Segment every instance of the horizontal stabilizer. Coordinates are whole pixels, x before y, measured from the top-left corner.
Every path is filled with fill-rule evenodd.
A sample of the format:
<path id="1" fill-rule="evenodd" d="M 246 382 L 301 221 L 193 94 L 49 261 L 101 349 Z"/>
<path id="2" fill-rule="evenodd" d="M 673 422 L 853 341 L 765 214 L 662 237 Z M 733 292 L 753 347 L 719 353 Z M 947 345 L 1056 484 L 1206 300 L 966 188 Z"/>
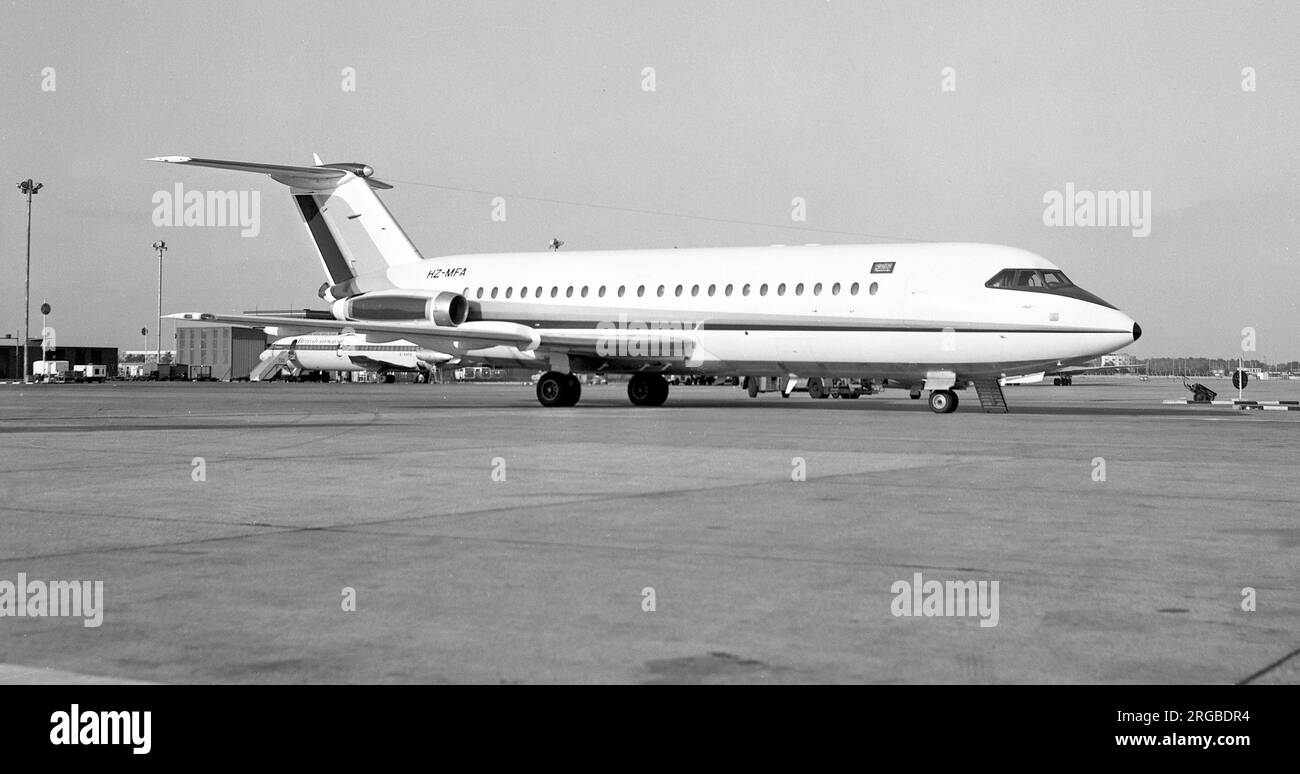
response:
<path id="1" fill-rule="evenodd" d="M 307 166 L 297 166 L 196 158 L 184 156 L 162 156 L 146 159 L 149 161 L 266 174 L 278 182 L 295 187 L 325 189 L 342 184 L 350 174 L 363 178 L 372 188 L 391 189 L 391 185 L 370 177 L 374 171 L 362 164 L 350 164 Z"/>

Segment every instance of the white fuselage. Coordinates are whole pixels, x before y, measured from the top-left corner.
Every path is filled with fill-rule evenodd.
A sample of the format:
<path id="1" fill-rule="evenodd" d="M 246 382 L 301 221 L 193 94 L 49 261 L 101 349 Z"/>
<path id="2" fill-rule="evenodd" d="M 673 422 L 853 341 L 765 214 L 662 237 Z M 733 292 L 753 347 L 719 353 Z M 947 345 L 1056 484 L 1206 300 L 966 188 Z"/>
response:
<path id="1" fill-rule="evenodd" d="M 662 357 L 612 357 L 599 359 L 604 370 L 726 374 L 870 377 L 917 383 L 938 372 L 953 372 L 960 378 L 1011 376 L 1085 361 L 1131 344 L 1138 332 L 1131 317 L 1097 299 L 985 286 L 1002 269 L 1059 269 L 1047 259 L 1019 249 L 986 244 L 907 244 L 687 249 L 448 256 L 395 266 L 356 279 L 360 291 L 407 290 L 463 294 L 469 302 L 469 320 L 511 321 L 555 339 L 632 326 L 676 332 L 689 343 L 686 352 L 651 353 Z M 532 351 L 497 347 L 463 353 L 465 360 L 543 368 L 552 356 L 544 346 Z"/>

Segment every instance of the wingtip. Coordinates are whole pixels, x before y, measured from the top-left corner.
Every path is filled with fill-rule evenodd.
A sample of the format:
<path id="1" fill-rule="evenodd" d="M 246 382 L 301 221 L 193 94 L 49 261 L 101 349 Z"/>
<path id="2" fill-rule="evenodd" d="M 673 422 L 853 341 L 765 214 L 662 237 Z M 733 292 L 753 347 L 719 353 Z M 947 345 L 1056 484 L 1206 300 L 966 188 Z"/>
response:
<path id="1" fill-rule="evenodd" d="M 181 156 L 161 156 L 148 158 L 147 157 L 146 161 L 166 163 L 183 163 L 191 161 L 193 157 Z"/>

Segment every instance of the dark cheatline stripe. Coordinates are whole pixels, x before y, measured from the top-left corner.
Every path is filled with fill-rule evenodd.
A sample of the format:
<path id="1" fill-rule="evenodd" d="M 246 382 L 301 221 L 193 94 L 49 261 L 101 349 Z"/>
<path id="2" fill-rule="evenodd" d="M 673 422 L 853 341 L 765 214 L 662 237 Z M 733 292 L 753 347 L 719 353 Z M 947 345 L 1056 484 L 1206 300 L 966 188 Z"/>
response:
<path id="1" fill-rule="evenodd" d="M 336 285 L 354 277 L 333 235 L 325 221 L 317 203 L 312 195 L 302 194 L 294 197 L 313 238 L 324 261 L 332 283 Z"/>
<path id="2" fill-rule="evenodd" d="M 706 322 L 698 330 L 720 331 L 817 332 L 913 332 L 942 333 L 950 329 L 956 333 L 1047 333 L 1051 334 L 1074 333 L 1129 333 L 1127 329 L 1040 328 L 1027 329 L 1009 328 L 941 327 L 936 326 L 919 327 L 900 325 L 793 324 L 732 322 Z M 598 328 L 599 322 L 587 320 L 540 320 L 516 318 L 485 317 L 471 308 L 467 321 L 482 321 L 487 320 L 513 323 L 525 326 L 551 330 L 560 329 L 593 330 Z M 662 328 L 646 327 L 646 331 L 667 330 L 697 330 L 693 328 Z M 654 322 L 637 321 L 652 327 Z M 610 328 L 607 323 L 606 329 L 613 331 L 621 328 Z"/>

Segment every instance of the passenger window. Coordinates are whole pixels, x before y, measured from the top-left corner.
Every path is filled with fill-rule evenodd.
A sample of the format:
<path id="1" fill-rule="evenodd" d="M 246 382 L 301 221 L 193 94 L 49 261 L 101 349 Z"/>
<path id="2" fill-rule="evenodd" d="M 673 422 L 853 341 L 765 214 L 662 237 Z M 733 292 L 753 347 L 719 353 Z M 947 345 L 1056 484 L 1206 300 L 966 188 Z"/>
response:
<path id="1" fill-rule="evenodd" d="M 493 300 L 494 299 L 496 298 L 498 293 L 498 288 L 494 286 L 491 290 L 490 296 Z"/>
<path id="2" fill-rule="evenodd" d="M 637 292 L 637 296 L 640 297 L 644 296 L 645 288 L 646 286 L 642 285 L 638 287 Z"/>
<path id="3" fill-rule="evenodd" d="M 733 292 L 733 284 L 727 284 L 724 292 L 725 296 L 730 297 Z"/>
<path id="4" fill-rule="evenodd" d="M 528 294 L 528 289 L 526 286 L 521 288 L 520 294 L 520 298 L 527 298 Z"/>
<path id="5" fill-rule="evenodd" d="M 569 286 L 566 290 L 566 298 L 572 297 L 574 290 L 574 286 Z"/>
<path id="6" fill-rule="evenodd" d="M 583 298 L 587 297 L 589 289 L 588 286 L 583 286 L 581 289 L 580 294 Z"/>
<path id="7" fill-rule="evenodd" d="M 708 295 L 711 297 L 715 295 L 716 285 L 711 284 L 708 289 Z"/>
<path id="8" fill-rule="evenodd" d="M 751 286 L 748 282 L 743 286 L 742 295 L 745 296 L 750 295 Z"/>
<path id="9" fill-rule="evenodd" d="M 625 293 L 626 286 L 620 285 L 617 292 L 617 297 L 624 297 Z"/>
<path id="10" fill-rule="evenodd" d="M 607 288 L 603 285 L 599 287 L 598 293 L 598 297 L 604 298 L 605 294 Z"/>
<path id="11" fill-rule="evenodd" d="M 759 295 L 762 296 L 767 296 L 768 285 L 765 283 L 760 286 Z"/>
<path id="12" fill-rule="evenodd" d="M 680 297 L 682 294 L 683 290 L 683 286 L 679 285 L 677 285 L 675 291 L 675 296 Z"/>
<path id="13" fill-rule="evenodd" d="M 512 287 L 507 287 L 505 290 L 505 298 L 511 298 L 513 289 Z"/>
<path id="14" fill-rule="evenodd" d="M 841 284 L 837 282 L 832 285 L 832 290 L 831 288 L 832 295 L 837 296 L 839 295 L 841 288 Z"/>
<path id="15" fill-rule="evenodd" d="M 553 286 L 551 290 L 551 297 L 553 298 L 557 297 L 558 293 L 558 286 Z"/>
<path id="16" fill-rule="evenodd" d="M 858 282 L 854 282 L 850 288 L 850 294 L 855 296 L 859 293 L 860 285 Z"/>
<path id="17" fill-rule="evenodd" d="M 699 285 L 693 285 L 691 292 L 692 297 L 698 296 L 699 290 Z"/>
<path id="18" fill-rule="evenodd" d="M 822 291 L 822 283 L 815 283 L 813 290 L 813 294 L 818 297 Z"/>
<path id="19" fill-rule="evenodd" d="M 783 296 L 785 292 L 786 288 L 785 283 L 779 283 L 777 290 L 777 296 Z"/>
<path id="20" fill-rule="evenodd" d="M 878 283 L 872 282 L 869 288 L 869 294 L 875 296 L 878 290 Z"/>
<path id="21" fill-rule="evenodd" d="M 476 297 L 479 299 L 483 298 L 484 294 L 484 288 L 481 287 L 477 289 Z"/>
<path id="22" fill-rule="evenodd" d="M 803 291 L 804 287 L 803 283 L 798 283 L 795 288 L 795 296 L 802 296 Z"/>
<path id="23" fill-rule="evenodd" d="M 665 292 L 665 285 L 659 285 L 657 291 L 657 296 L 662 297 Z"/>

